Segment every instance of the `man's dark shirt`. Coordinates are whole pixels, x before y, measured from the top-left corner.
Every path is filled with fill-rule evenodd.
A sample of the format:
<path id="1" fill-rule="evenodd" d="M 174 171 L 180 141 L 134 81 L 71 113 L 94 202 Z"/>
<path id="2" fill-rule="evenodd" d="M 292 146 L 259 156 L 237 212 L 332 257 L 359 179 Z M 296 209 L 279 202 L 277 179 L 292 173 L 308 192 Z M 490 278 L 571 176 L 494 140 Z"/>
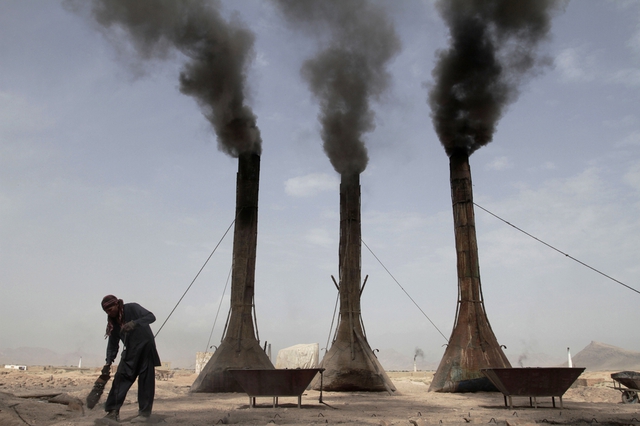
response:
<path id="1" fill-rule="evenodd" d="M 115 324 L 108 341 L 106 356 L 106 360 L 108 364 L 112 363 L 115 359 L 119 350 L 119 341 L 123 342 L 123 349 L 119 369 L 131 375 L 136 374 L 142 358 L 151 357 L 154 366 L 160 366 L 161 364 L 156 348 L 153 333 L 149 325 L 154 322 L 156 318 L 152 312 L 148 311 L 137 303 L 126 303 L 124 306 L 124 324 L 133 320 L 136 326 L 127 333 L 121 332 L 121 325 Z"/>

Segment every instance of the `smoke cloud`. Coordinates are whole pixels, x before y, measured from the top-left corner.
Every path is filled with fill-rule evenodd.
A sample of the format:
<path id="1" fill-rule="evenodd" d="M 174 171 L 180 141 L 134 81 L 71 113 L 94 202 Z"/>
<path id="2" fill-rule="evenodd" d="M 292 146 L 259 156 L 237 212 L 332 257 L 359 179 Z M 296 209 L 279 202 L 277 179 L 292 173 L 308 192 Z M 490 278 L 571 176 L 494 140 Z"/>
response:
<path id="1" fill-rule="evenodd" d="M 66 3 L 80 13 L 85 12 L 103 28 L 109 37 L 119 41 L 123 35 L 140 58 L 145 60 L 166 59 L 169 53 L 177 50 L 187 58 L 179 77 L 180 91 L 196 99 L 204 115 L 213 127 L 221 150 L 235 157 L 242 153 L 261 153 L 261 139 L 254 114 L 245 102 L 246 70 L 253 57 L 254 34 L 235 17 L 228 22 L 220 15 L 220 2 L 216 0 L 92 0 L 91 2 L 73 1 Z"/>
<path id="2" fill-rule="evenodd" d="M 414 360 L 415 362 L 417 358 L 419 358 L 423 359 L 424 357 L 424 353 L 422 349 L 416 347 L 414 353 Z"/>
<path id="3" fill-rule="evenodd" d="M 524 77 L 535 75 L 548 61 L 538 58 L 536 53 L 539 43 L 548 37 L 552 14 L 565 3 L 561 0 L 438 0 L 437 7 L 449 28 L 450 36 L 450 48 L 437 52 L 437 64 L 432 72 L 435 82 L 429 93 L 429 102 L 432 112 L 431 116 L 436 132 L 448 155 L 459 150 L 470 154 L 491 141 L 497 124 L 508 105 L 516 100 L 519 94 L 519 87 Z"/>
<path id="4" fill-rule="evenodd" d="M 518 366 L 520 367 L 524 367 L 524 361 L 528 359 L 528 355 L 525 353 L 524 353 L 520 355 L 518 359 Z"/>
<path id="5" fill-rule="evenodd" d="M 324 46 L 316 56 L 305 61 L 301 72 L 311 91 L 319 101 L 321 110 L 319 115 L 322 131 L 323 148 L 335 170 L 341 174 L 361 173 L 367 167 L 368 155 L 362 136 L 375 128 L 375 117 L 370 105 L 371 100 L 377 100 L 389 85 L 390 77 L 384 66 L 400 51 L 400 42 L 393 25 L 380 7 L 366 0 L 273 0 L 287 20 L 298 29 L 308 31 L 322 40 Z"/>

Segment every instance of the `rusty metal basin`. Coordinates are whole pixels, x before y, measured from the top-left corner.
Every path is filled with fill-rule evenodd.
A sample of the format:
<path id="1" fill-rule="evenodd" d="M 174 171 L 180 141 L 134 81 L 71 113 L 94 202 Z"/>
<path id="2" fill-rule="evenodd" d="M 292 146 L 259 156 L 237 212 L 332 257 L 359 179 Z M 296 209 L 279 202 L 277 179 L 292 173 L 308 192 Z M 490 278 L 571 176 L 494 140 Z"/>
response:
<path id="1" fill-rule="evenodd" d="M 255 407 L 255 397 L 273 397 L 273 407 L 277 406 L 278 397 L 289 397 L 294 396 L 298 397 L 298 407 L 301 408 L 301 396 L 317 373 L 324 370 L 320 368 L 313 368 L 309 369 L 230 369 L 228 370 L 250 398 L 250 406 Z"/>
<path id="2" fill-rule="evenodd" d="M 640 390 L 640 373 L 633 371 L 620 371 L 622 372 L 612 373 L 611 378 L 620 383 L 628 388 L 635 390 Z"/>
<path id="3" fill-rule="evenodd" d="M 503 394 L 505 398 L 505 406 L 509 398 L 509 407 L 513 409 L 512 400 L 512 396 L 521 396 L 533 398 L 537 408 L 537 397 L 551 397 L 555 408 L 555 397 L 559 397 L 562 408 L 562 396 L 582 373 L 586 368 L 569 368 L 561 367 L 537 368 L 491 368 L 481 369 L 481 371 Z"/>

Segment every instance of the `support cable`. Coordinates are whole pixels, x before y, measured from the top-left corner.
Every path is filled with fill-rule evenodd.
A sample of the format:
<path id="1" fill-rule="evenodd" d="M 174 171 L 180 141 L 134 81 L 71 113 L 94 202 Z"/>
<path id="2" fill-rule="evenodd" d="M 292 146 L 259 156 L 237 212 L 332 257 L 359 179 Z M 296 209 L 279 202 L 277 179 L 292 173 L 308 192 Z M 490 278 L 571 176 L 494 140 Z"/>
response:
<path id="1" fill-rule="evenodd" d="M 325 347 L 325 356 L 329 349 L 329 343 L 331 339 L 331 331 L 333 330 L 333 326 L 335 321 L 337 308 L 338 308 L 338 304 L 340 296 L 340 293 L 338 292 L 336 300 L 334 307 L 334 311 L 332 316 L 332 320 L 326 346 Z M 337 334 L 338 329 L 336 328 L 332 343 L 335 342 Z"/>
<path id="2" fill-rule="evenodd" d="M 535 240 L 573 260 L 578 263 L 609 279 L 639 294 L 640 292 L 634 288 L 616 279 L 581 261 L 545 242 L 530 234 L 498 216 L 478 204 L 474 203 L 474 205 L 503 222 Z"/>
<path id="3" fill-rule="evenodd" d="M 178 301 L 161 326 L 155 334 L 154 338 L 158 336 L 158 335 L 173 313 L 187 293 L 196 280 L 199 276 L 217 249 L 222 242 L 229 231 L 235 222 L 235 217 L 234 219 L 225 232 L 220 240 L 202 266 L 192 281 Z"/>
<path id="4" fill-rule="evenodd" d="M 205 351 L 206 353 L 210 347 L 211 338 L 215 328 L 220 310 L 224 299 L 224 296 L 230 280 L 232 272 L 232 267 L 231 265 L 230 269 L 226 283 L 220 301 L 214 320 L 213 324 L 207 345 Z"/>
<path id="5" fill-rule="evenodd" d="M 441 331 L 435 324 L 427 315 L 417 303 L 409 294 L 393 275 L 387 268 L 373 252 L 367 244 L 362 240 L 361 239 L 362 243 L 380 264 L 396 283 L 413 303 L 427 319 L 442 336 L 448 342 L 449 340 Z"/>

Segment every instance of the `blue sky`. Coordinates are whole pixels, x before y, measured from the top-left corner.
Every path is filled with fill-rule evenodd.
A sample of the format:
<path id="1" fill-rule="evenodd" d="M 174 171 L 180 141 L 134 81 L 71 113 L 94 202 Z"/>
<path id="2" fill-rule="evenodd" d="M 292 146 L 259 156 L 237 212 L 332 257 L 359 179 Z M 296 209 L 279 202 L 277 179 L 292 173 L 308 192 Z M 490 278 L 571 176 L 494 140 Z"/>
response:
<path id="1" fill-rule="evenodd" d="M 194 100 L 178 91 L 179 54 L 154 63 L 135 62 L 124 47 L 116 48 L 96 27 L 56 2 L 0 1 L 0 348 L 46 347 L 59 352 L 103 353 L 105 316 L 98 303 L 106 293 L 140 303 L 157 315 L 157 331 L 233 220 L 237 161 L 217 149 L 217 140 Z M 501 118 L 493 141 L 470 156 L 476 203 L 555 247 L 636 289 L 640 289 L 640 52 L 640 1 L 572 1 L 552 22 L 552 38 L 540 48 L 554 63 L 521 87 L 520 95 Z M 225 16 L 235 13 L 256 33 L 255 56 L 248 73 L 249 97 L 263 138 L 256 279 L 256 306 L 260 340 L 272 343 L 274 351 L 297 343 L 316 343 L 326 347 L 336 294 L 330 275 L 337 275 L 338 178 L 322 149 L 317 116 L 319 107 L 299 74 L 301 63 L 317 51 L 316 41 L 287 27 L 268 1 L 223 1 Z M 447 47 L 447 30 L 430 0 L 382 1 L 402 40 L 402 50 L 389 65 L 392 84 L 376 105 L 376 128 L 366 138 L 370 161 L 362 177 L 362 239 L 447 338 L 454 321 L 457 287 L 447 158 L 433 130 L 426 101 L 436 50 Z M 498 340 L 512 359 L 524 353 L 543 353 L 562 360 L 568 346 L 575 353 L 593 340 L 640 351 L 640 331 L 631 325 L 640 295 L 582 266 L 476 209 L 481 278 L 488 316 Z M 367 249 L 363 247 L 363 276 L 370 275 L 362 299 L 363 319 L 371 346 L 411 355 L 418 346 L 429 360 L 439 362 L 445 341 Z M 219 343 L 228 306 L 228 292 L 222 296 L 231 263 L 231 232 L 157 337 L 162 359 L 187 364 L 206 347 L 221 297 L 222 307 L 210 345 Z"/>

